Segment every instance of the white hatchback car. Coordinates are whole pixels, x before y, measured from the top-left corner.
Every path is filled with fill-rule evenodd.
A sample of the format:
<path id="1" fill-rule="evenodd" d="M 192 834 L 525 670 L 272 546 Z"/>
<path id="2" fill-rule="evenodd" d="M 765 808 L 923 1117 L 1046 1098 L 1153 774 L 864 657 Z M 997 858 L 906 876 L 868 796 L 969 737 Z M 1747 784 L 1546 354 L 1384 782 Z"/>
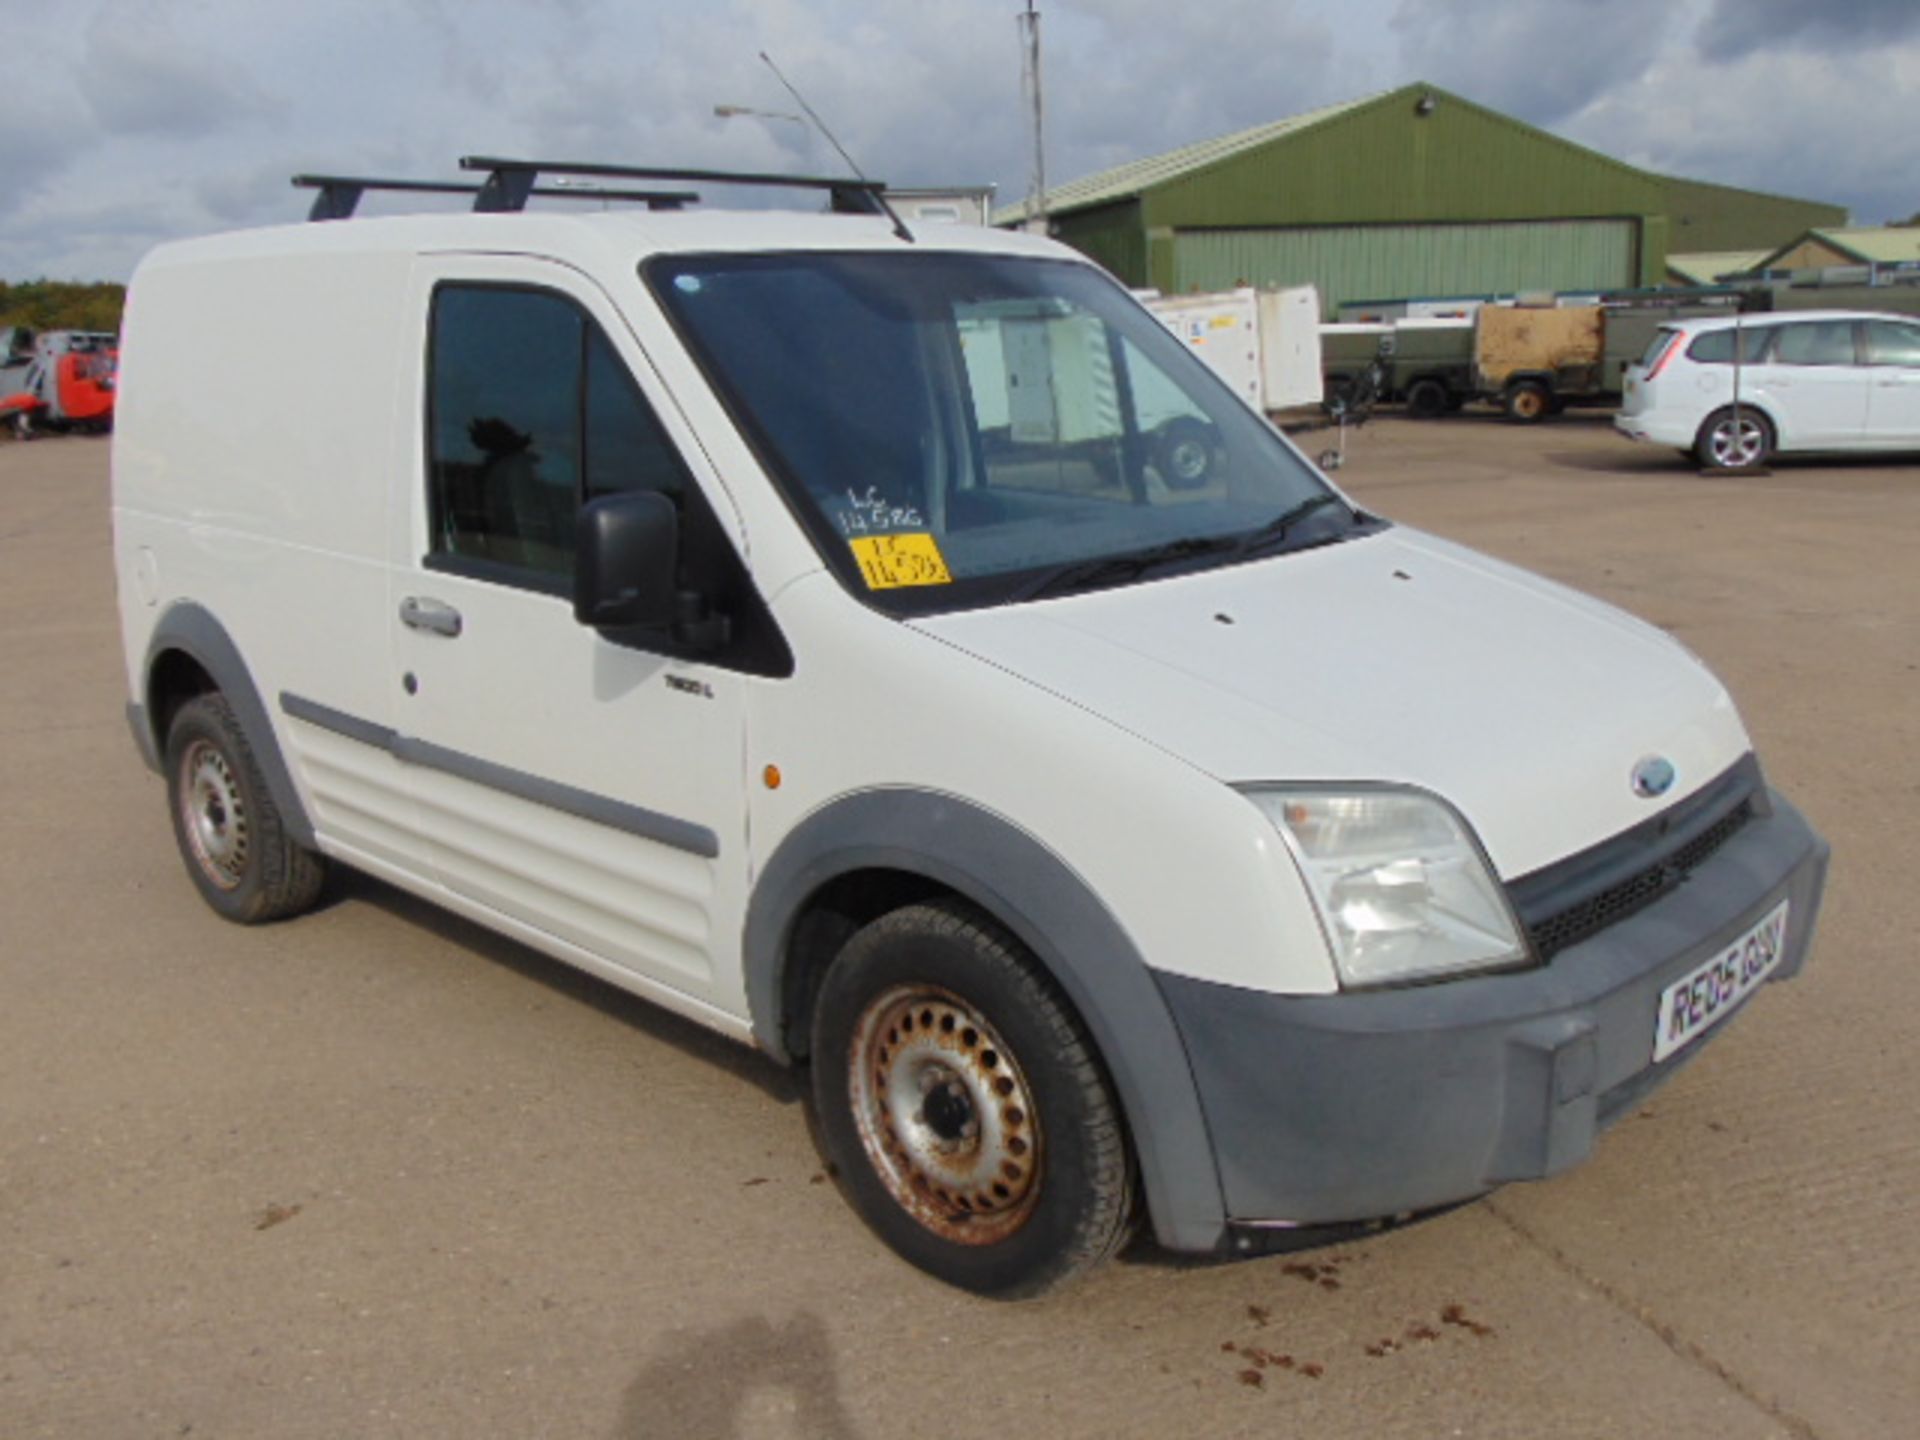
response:
<path id="1" fill-rule="evenodd" d="M 1628 368 L 1616 427 L 1633 439 L 1675 446 L 1712 469 L 1759 465 L 1778 452 L 1920 450 L 1920 318 L 1864 312 L 1809 311 L 1797 313 L 1684 321 L 1660 328 L 1641 362 Z"/>

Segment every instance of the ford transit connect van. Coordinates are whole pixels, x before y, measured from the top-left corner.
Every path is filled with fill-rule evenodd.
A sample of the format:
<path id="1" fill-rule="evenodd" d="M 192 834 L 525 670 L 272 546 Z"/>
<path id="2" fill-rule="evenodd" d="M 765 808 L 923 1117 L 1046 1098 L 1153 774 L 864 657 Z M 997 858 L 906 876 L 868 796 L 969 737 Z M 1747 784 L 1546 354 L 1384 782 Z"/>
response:
<path id="1" fill-rule="evenodd" d="M 808 1071 L 823 1142 L 850 1203 L 909 1262 L 982 1294 L 1029 1295 L 1089 1268 L 1142 1226 L 1176 1252 L 1256 1252 L 1314 1227 L 1402 1218 L 1566 1169 L 1768 982 L 1801 969 L 1821 898 L 1827 847 L 1764 777 L 1728 692 L 1672 638 L 1609 607 L 1376 514 L 1341 493 L 1100 269 L 1049 240 L 945 225 L 909 230 L 883 214 L 522 212 L 496 200 L 486 213 L 333 221 L 164 245 L 132 282 L 112 487 L 132 734 L 163 780 L 188 878 L 221 916 L 259 924 L 312 906 L 330 864 L 364 870 Z M 1203 483 L 1165 473 L 1152 429 L 1175 419 L 1212 452 Z M 271 364 L 235 366 L 266 328 L 282 338 Z M 523 200 L 531 175 L 501 165 L 487 184 Z"/>

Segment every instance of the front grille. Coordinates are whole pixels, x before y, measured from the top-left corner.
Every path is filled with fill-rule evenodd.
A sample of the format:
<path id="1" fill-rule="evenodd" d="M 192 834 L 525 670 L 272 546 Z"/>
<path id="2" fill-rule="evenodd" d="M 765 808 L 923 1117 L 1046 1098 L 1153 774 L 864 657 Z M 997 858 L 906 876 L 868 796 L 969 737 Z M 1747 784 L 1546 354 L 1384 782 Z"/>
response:
<path id="1" fill-rule="evenodd" d="M 1689 799 L 1627 833 L 1511 884 L 1510 893 L 1537 955 L 1543 961 L 1623 921 L 1675 889 L 1765 808 L 1764 792 L 1756 761 L 1748 757 Z"/>
<path id="2" fill-rule="evenodd" d="M 1583 941 L 1646 907 L 1673 889 L 1754 817 L 1752 803 L 1748 799 L 1666 859 L 1603 891 L 1527 927 L 1536 950 L 1542 960 Z"/>

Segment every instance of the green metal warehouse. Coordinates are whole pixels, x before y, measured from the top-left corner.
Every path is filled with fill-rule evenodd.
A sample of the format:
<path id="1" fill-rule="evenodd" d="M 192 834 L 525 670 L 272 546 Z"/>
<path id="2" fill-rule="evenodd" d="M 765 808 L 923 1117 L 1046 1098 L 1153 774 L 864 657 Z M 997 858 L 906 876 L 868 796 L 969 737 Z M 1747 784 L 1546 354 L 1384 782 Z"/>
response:
<path id="1" fill-rule="evenodd" d="M 1811 229 L 1845 223 L 1842 207 L 1648 173 L 1422 82 L 1137 161 L 1050 189 L 1045 202 L 1052 233 L 1101 262 L 1127 283 L 1179 294 L 1251 285 L 1317 284 L 1328 311 L 1353 300 L 1656 286 L 1667 277 L 1667 253 L 1772 249 Z M 1025 224 L 1027 206 L 997 211 L 996 224 Z"/>

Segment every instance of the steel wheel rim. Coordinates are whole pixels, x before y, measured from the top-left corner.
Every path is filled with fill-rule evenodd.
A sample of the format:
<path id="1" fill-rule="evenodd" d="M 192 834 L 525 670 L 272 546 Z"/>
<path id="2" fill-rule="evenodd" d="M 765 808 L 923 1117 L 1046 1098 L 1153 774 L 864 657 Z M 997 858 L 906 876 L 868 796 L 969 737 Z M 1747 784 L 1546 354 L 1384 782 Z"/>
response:
<path id="1" fill-rule="evenodd" d="M 925 985 L 890 988 L 867 1005 L 857 1023 L 849 1051 L 850 1098 L 856 1127 L 874 1170 L 901 1209 L 939 1238 L 964 1245 L 992 1245 L 1018 1230 L 1029 1220 L 1041 1190 L 1041 1132 L 1031 1090 L 1022 1070 L 995 1030 L 971 1004 L 951 992 Z"/>
<path id="2" fill-rule="evenodd" d="M 1762 453 L 1764 436 L 1758 420 L 1743 418 L 1737 422 L 1730 418 L 1722 421 L 1715 427 L 1710 438 L 1710 448 L 1716 464 L 1726 468 L 1734 468 L 1754 464 Z"/>
<path id="3" fill-rule="evenodd" d="M 208 741 L 196 739 L 182 757 L 180 771 L 180 822 L 196 863 L 209 880 L 224 891 L 238 888 L 245 876 L 251 839 L 249 818 L 237 777 L 224 752 Z"/>
<path id="4" fill-rule="evenodd" d="M 1545 402 L 1537 392 L 1530 390 L 1522 390 L 1516 394 L 1513 404 L 1514 413 L 1524 419 L 1532 419 L 1538 417 L 1545 410 Z"/>

